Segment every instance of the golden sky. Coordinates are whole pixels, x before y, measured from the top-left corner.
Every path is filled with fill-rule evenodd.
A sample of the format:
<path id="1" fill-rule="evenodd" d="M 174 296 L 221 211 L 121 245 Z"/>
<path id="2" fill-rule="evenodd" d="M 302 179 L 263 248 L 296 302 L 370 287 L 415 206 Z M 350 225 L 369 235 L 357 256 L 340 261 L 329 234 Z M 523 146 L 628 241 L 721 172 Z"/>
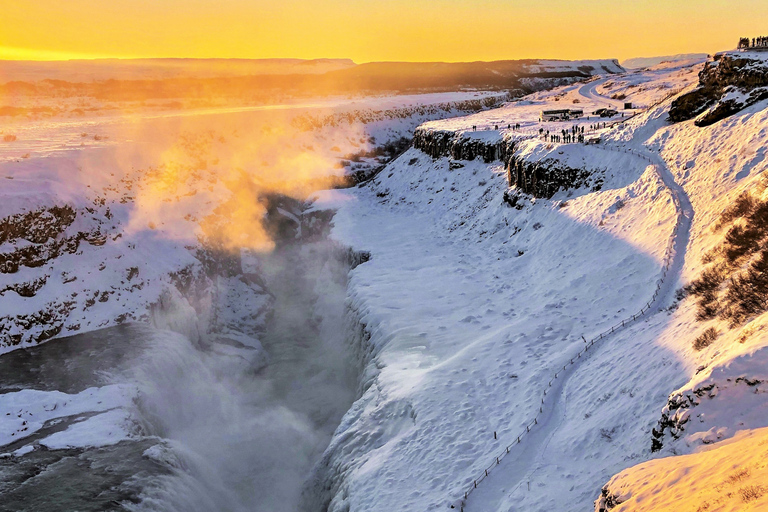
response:
<path id="1" fill-rule="evenodd" d="M 380 61 L 462 61 L 530 58 L 624 58 L 694 52 L 712 52 L 735 47 L 739 36 L 768 35 L 768 0 L 757 0 L 314 0 L 0 0 L 0 59 L 33 60 L 110 57 L 351 58 L 357 62 Z"/>

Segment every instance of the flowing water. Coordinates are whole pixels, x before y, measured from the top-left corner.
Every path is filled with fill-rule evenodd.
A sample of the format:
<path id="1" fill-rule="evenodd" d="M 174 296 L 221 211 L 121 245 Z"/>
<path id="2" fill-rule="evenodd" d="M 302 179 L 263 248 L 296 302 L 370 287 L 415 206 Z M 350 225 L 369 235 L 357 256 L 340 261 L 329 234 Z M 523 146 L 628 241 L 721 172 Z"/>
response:
<path id="1" fill-rule="evenodd" d="M 213 350 L 198 348 L 181 335 L 138 324 L 120 326 L 51 341 L 35 348 L 15 351 L 0 357 L 0 391 L 5 393 L 28 389 L 73 393 L 111 383 L 134 383 L 139 390 L 131 413 L 136 422 L 134 437 L 111 446 L 48 450 L 41 446 L 21 456 L 0 458 L 0 511 L 134 510 L 139 511 L 297 511 L 303 486 L 343 415 L 355 398 L 356 376 L 346 348 L 344 305 L 348 265 L 331 244 L 322 241 L 282 246 L 262 260 L 263 278 L 275 299 L 274 314 L 261 340 L 271 359 L 266 368 L 258 370 L 240 358 Z M 8 453 L 89 417 L 82 413 L 44 426 L 37 434 L 0 449 Z"/>

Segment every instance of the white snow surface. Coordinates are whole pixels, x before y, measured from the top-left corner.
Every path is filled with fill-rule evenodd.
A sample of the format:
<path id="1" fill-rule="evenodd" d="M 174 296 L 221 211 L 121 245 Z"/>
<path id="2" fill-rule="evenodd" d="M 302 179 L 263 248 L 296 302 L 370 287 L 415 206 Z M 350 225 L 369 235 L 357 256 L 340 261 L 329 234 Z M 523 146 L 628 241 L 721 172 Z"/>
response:
<path id="1" fill-rule="evenodd" d="M 574 125 L 585 127 L 585 132 L 597 123 L 622 121 L 636 113 L 638 108 L 645 108 L 678 93 L 683 89 L 697 83 L 700 66 L 697 61 L 696 65 L 661 66 L 647 70 L 593 78 L 585 83 L 578 83 L 548 91 L 531 94 L 500 108 L 467 116 L 437 120 L 424 123 L 421 129 L 457 131 L 476 134 L 472 129 L 473 125 L 479 132 L 488 133 L 491 138 L 497 133 L 514 135 L 521 134 L 537 134 L 540 128 L 557 134 L 563 128 L 567 129 Z M 562 122 L 538 122 L 541 110 L 568 109 L 583 110 L 583 118 Z M 606 106 L 621 111 L 618 115 L 609 119 L 597 117 L 593 112 Z M 624 103 L 632 103 L 634 109 L 624 110 Z M 506 128 L 510 125 L 520 124 L 520 129 L 514 130 Z"/>
<path id="2" fill-rule="evenodd" d="M 603 59 L 599 60 L 577 60 L 573 61 L 551 60 L 537 60 L 535 64 L 529 64 L 524 66 L 525 70 L 530 73 L 557 72 L 562 72 L 567 70 L 574 71 L 588 69 L 591 74 L 601 75 L 607 73 L 620 73 L 624 71 L 616 60 L 608 59 Z"/>
<path id="3" fill-rule="evenodd" d="M 335 164 L 347 154 L 373 148 L 369 136 L 384 141 L 409 135 L 417 124 L 434 117 L 459 113 L 456 102 L 486 98 L 487 93 L 469 92 L 334 100 L 329 102 L 250 109 L 227 109 L 72 120 L 56 119 L 38 122 L 7 122 L 0 132 L 17 134 L 17 140 L 0 147 L 0 219 L 42 208 L 69 206 L 77 211 L 76 220 L 60 237 L 94 230 L 106 235 L 103 246 L 82 241 L 75 253 L 63 253 L 36 267 L 21 266 L 17 272 L 0 273 L 0 316 L 8 315 L 10 330 L 2 334 L 27 336 L 48 325 L 28 327 L 12 318 L 40 315 L 59 301 L 71 301 L 73 308 L 64 315 L 61 335 L 85 332 L 120 323 L 124 314 L 148 322 L 152 305 L 159 305 L 164 314 L 152 317 L 155 327 L 181 332 L 193 340 L 205 342 L 213 355 L 228 365 L 226 371 L 255 371 L 267 364 L 267 356 L 258 338 L 271 297 L 258 285 L 242 276 L 215 278 L 196 309 L 176 287 L 172 274 L 200 266 L 196 253 L 201 219 L 231 198 L 235 189 L 225 183 L 233 176 L 226 165 L 252 165 L 248 170 L 258 173 L 260 169 L 300 170 L 304 161 L 317 161 L 306 173 L 342 172 Z M 72 394 L 27 390 L 0 394 L 0 447 L 12 443 L 16 448 L 5 456 L 19 457 L 37 448 L 59 449 L 104 446 L 143 436 L 133 402 L 138 396 L 137 386 L 113 384 Z M 176 138 L 190 133 L 192 152 L 213 148 L 223 161 L 195 174 L 169 165 L 159 181 L 153 179 L 159 163 L 185 159 Z M 305 133 L 289 123 L 296 118 L 324 118 L 342 115 L 359 116 L 365 119 Z M 243 146 L 236 141 L 255 132 L 266 145 L 257 162 L 234 162 Z M 45 282 L 33 296 L 21 296 L 11 287 L 41 279 Z M 259 251 L 244 251 L 245 273 L 258 271 Z M 0 245 L 3 254 L 32 244 L 19 237 Z M 190 343 L 169 332 L 170 338 L 157 337 L 157 347 Z M 32 345 L 26 338 L 19 344 L 0 343 L 0 353 Z M 213 316 L 218 326 L 215 333 L 208 332 Z M 283 156 L 299 154 L 295 159 L 284 163 Z M 52 432 L 43 428 L 67 425 Z M 136 379 L 144 386 L 150 379 Z M 141 364 L 153 369 L 152 361 Z M 215 129 L 216 137 L 206 134 Z"/>
<path id="4" fill-rule="evenodd" d="M 619 503 L 614 512 L 655 512 L 661 510 L 676 510 L 682 507 L 695 507 L 700 510 L 716 510 L 720 512 L 748 512 L 765 510 L 768 505 L 768 492 L 764 485 L 768 476 L 765 460 L 768 455 L 768 429 L 764 428 L 753 431 L 743 432 L 729 440 L 685 456 L 664 458 L 650 461 L 624 471 L 612 478 L 606 487 Z"/>
<path id="5" fill-rule="evenodd" d="M 25 439 L 40 431 L 46 425 L 54 425 L 58 422 L 69 421 L 73 422 L 64 430 L 53 433 L 33 443 L 25 445 L 14 452 L 15 457 L 21 455 L 38 445 L 51 449 L 59 449 L 71 447 L 103 446 L 113 444 L 130 437 L 135 426 L 130 411 L 138 391 L 135 386 L 122 384 L 112 384 L 101 387 L 89 388 L 75 394 L 69 394 L 56 391 L 43 391 L 27 389 L 0 395 L 0 446 Z"/>
<path id="6" fill-rule="evenodd" d="M 550 199 L 526 199 L 519 211 L 501 201 L 507 184 L 501 163 L 435 161 L 413 148 L 391 163 L 366 187 L 317 193 L 315 208 L 337 208 L 332 237 L 372 258 L 352 271 L 348 291 L 349 308 L 368 333 L 360 397 L 343 418 L 326 453 L 329 511 L 445 510 L 452 505 L 480 511 L 589 510 L 603 485 L 616 472 L 651 458 L 651 433 L 670 396 L 714 385 L 696 407 L 689 408 L 682 437 L 666 443 L 660 455 L 686 453 L 768 423 L 764 389 L 768 315 L 761 315 L 739 330 L 716 324 L 725 333 L 711 346 L 697 353 L 690 345 L 707 325 L 697 321 L 693 301 L 675 302 L 673 290 L 699 275 L 701 256 L 720 240 L 710 227 L 728 203 L 759 181 L 768 165 L 768 102 L 761 102 L 711 126 L 699 129 L 690 122 L 667 125 L 670 98 L 695 84 L 700 66 L 679 64 L 606 77 L 537 94 L 492 111 L 426 123 L 422 128 L 460 132 L 491 143 L 509 135 L 506 124 L 521 123 L 521 135 L 570 127 L 573 123 L 537 123 L 540 109 L 621 107 L 629 101 L 648 110 L 627 112 L 612 128 L 601 128 L 602 143 L 598 146 L 548 144 L 534 137 L 519 143 L 517 154 L 530 161 L 556 160 L 603 175 L 602 189 L 561 191 Z M 116 225 L 103 247 L 83 243 L 78 254 L 62 255 L 49 265 L 0 276 L 0 287 L 49 275 L 49 282 L 31 299 L 6 290 L 1 297 L 4 312 L 33 313 L 55 298 L 71 295 L 78 303 L 67 324 L 84 330 L 112 324 L 118 312 L 144 310 L 168 288 L 169 274 L 195 262 L 188 245 L 193 242 L 201 203 L 212 210 L 229 198 L 232 191 L 218 181 L 190 180 L 160 211 L 174 213 L 172 222 L 149 227 L 117 185 L 147 165 L 141 139 L 101 120 L 6 127 L 19 133 L 19 144 L 2 148 L 0 217 L 41 206 L 72 204 L 84 209 L 105 196 L 113 218 L 105 220 L 103 208 L 70 229 Z M 0 415 L 0 435 L 6 444 L 39 431 L 45 421 L 61 418 L 63 408 L 82 419 L 38 442 L 54 447 L 110 444 L 131 435 L 127 404 L 136 395 L 132 387 L 103 386 L 72 395 L 26 390 L 2 395 L 2 411 L 35 416 Z M 375 121 L 361 131 L 331 128 L 289 143 L 308 148 L 325 163 L 366 147 L 367 136 L 391 138 L 434 116 Z M 665 288 L 649 315 L 601 341 L 565 373 L 539 422 L 464 502 L 462 496 L 539 412 L 546 382 L 584 348 L 583 342 L 644 308 L 663 278 Z M 238 283 L 217 282 L 216 304 L 260 308 L 260 290 L 243 290 Z M 682 215 L 690 224 L 690 238 L 679 238 L 678 267 L 664 273 L 664 258 Z M 129 292 L 116 286 L 135 265 L 145 286 Z M 114 286 L 110 301 L 85 307 L 85 299 Z M 181 198 L 193 191 L 199 195 L 193 212 Z M 259 348 L 257 339 L 231 334 L 245 346 Z M 239 115 L 245 124 L 252 113 L 208 113 L 209 117 Z M 737 341 L 748 326 L 752 333 L 743 344 Z M 236 324 L 243 310 L 223 321 Z M 13 457 L 28 451 L 31 443 L 20 446 Z M 265 155 L 269 165 L 280 155 Z M 162 124 L 184 116 L 167 116 Z"/>
<path id="7" fill-rule="evenodd" d="M 663 56 L 649 57 L 639 57 L 627 59 L 621 62 L 622 66 L 627 69 L 633 69 L 648 68 L 664 64 L 669 65 L 689 65 L 705 62 L 709 55 L 705 53 L 692 53 L 690 54 L 680 54 Z"/>
<path id="8" fill-rule="evenodd" d="M 763 151 L 768 135 L 768 111 L 765 101 L 708 128 L 697 128 L 690 122 L 668 125 L 666 118 L 672 97 L 696 83 L 699 64 L 657 67 L 539 93 L 489 112 L 424 124 L 423 129 L 453 131 L 492 142 L 507 136 L 507 122 L 538 131 L 537 115 L 542 108 L 612 106 L 629 100 L 649 108 L 601 133 L 604 141 L 598 146 L 546 144 L 535 138 L 521 141 L 516 152 L 532 162 L 549 157 L 606 173 L 602 190 L 561 191 L 549 200 L 527 200 L 520 211 L 504 205 L 502 195 L 507 187 L 501 163 L 464 162 L 450 167 L 448 158 L 431 159 L 413 148 L 391 164 L 366 188 L 318 194 L 316 208 L 338 207 L 333 236 L 356 249 L 370 251 L 371 260 L 353 270 L 348 298 L 370 336 L 363 394 L 343 420 L 326 454 L 332 482 L 330 511 L 444 510 L 452 506 L 466 510 L 509 511 L 589 510 L 603 484 L 617 471 L 653 457 L 650 435 L 671 392 L 696 386 L 696 369 L 705 363 L 718 383 L 737 374 L 763 375 L 763 351 L 768 339 L 760 330 L 745 344 L 733 343 L 739 332 L 732 332 L 701 353 L 691 348 L 694 337 L 706 326 L 696 321 L 693 301 L 675 302 L 674 290 L 698 275 L 702 255 L 719 239 L 708 227 L 741 191 L 755 184 L 766 167 Z M 568 372 L 540 421 L 465 501 L 464 494 L 534 417 L 538 417 L 546 381 L 576 355 L 587 339 L 636 312 L 653 296 L 656 283 L 662 278 L 662 259 L 676 232 L 686 235 L 675 242 L 675 258 L 652 314 L 606 338 Z M 722 437 L 732 436 L 741 422 L 752 429 L 768 424 L 763 393 L 745 400 L 745 390 L 732 386 L 727 404 L 713 400 L 704 410 L 707 429 L 724 425 Z M 666 444 L 661 456 L 695 449 L 698 429 L 688 438 Z M 675 231 L 676 221 L 682 218 L 686 229 Z M 627 98 L 609 97 L 618 90 Z"/>

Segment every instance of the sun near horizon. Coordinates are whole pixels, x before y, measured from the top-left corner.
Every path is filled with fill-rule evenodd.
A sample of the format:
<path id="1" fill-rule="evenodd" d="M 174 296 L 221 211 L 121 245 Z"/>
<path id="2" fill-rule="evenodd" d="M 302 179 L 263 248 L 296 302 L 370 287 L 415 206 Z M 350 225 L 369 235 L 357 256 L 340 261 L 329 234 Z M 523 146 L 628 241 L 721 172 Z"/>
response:
<path id="1" fill-rule="evenodd" d="M 552 0 L 548 2 L 487 0 L 327 0 L 320 2 L 289 0 L 282 2 L 234 0 L 158 1 L 142 0 L 114 3 L 79 0 L 65 2 L 25 0 L 5 3 L 0 21 L 0 60 L 57 60 L 107 58 L 348 58 L 360 63 L 375 61 L 481 61 L 533 58 L 581 59 L 586 58 L 627 58 L 644 56 L 716 51 L 733 48 L 738 35 L 768 32 L 768 3 L 755 0 L 740 1 L 737 10 L 732 2 L 721 0 L 683 1 L 672 3 L 660 0 L 640 2 L 598 0 L 587 2 Z"/>

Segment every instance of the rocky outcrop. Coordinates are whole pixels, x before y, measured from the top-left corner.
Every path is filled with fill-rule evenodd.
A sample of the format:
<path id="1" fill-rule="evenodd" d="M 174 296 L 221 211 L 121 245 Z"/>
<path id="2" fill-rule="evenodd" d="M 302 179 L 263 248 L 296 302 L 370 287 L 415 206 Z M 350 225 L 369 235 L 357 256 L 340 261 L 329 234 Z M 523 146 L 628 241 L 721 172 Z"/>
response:
<path id="1" fill-rule="evenodd" d="M 566 166 L 554 159 L 546 159 L 536 162 L 529 162 L 519 156 L 512 155 L 505 164 L 509 186 L 515 187 L 520 191 L 535 197 L 550 198 L 560 190 L 587 187 L 594 191 L 600 190 L 603 183 L 603 177 L 601 172 L 582 168 L 573 168 Z"/>
<path id="2" fill-rule="evenodd" d="M 473 160 L 480 157 L 485 163 L 500 161 L 504 164 L 509 186 L 514 187 L 520 192 L 541 198 L 550 198 L 560 190 L 588 187 L 596 191 L 602 187 L 603 177 L 601 172 L 582 168 L 571 168 L 554 159 L 545 159 L 535 162 L 530 162 L 516 153 L 519 140 L 510 137 L 492 141 L 475 138 L 458 132 L 417 129 L 414 135 L 414 147 L 434 158 L 446 157 L 456 160 Z M 505 194 L 505 200 L 512 206 L 516 205 L 513 195 Z"/>
<path id="3" fill-rule="evenodd" d="M 26 341 L 41 342 L 58 335 L 62 330 L 69 314 L 75 308 L 75 302 L 70 300 L 63 300 L 49 303 L 39 310 L 28 314 L 13 314 L 0 317 L 0 341 L 3 345 L 14 346 Z M 30 336 L 30 332 L 34 332 L 34 336 Z"/>
<path id="4" fill-rule="evenodd" d="M 480 157 L 486 164 L 498 160 L 504 161 L 515 152 L 516 144 L 513 139 L 505 139 L 490 141 L 470 137 L 459 132 L 423 129 L 415 130 L 413 141 L 413 146 L 433 158 L 447 157 L 456 160 L 473 160 Z"/>
<path id="5" fill-rule="evenodd" d="M 12 291 L 18 294 L 19 296 L 27 298 L 35 296 L 38 291 L 46 284 L 47 280 L 50 276 L 47 274 L 29 281 L 24 281 L 16 283 L 12 283 L 4 286 L 0 286 L 0 296 L 4 295 L 5 292 Z"/>
<path id="6" fill-rule="evenodd" d="M 16 214 L 0 219 L 0 244 L 19 238 L 35 244 L 41 244 L 55 238 L 74 222 L 76 215 L 75 209 L 68 205 L 54 206 L 47 208 L 40 208 L 29 212 Z"/>
<path id="7" fill-rule="evenodd" d="M 106 242 L 104 236 L 98 232 L 79 232 L 71 236 L 67 236 L 57 239 L 52 239 L 44 243 L 23 245 L 8 252 L 0 252 L 0 273 L 16 273 L 21 266 L 34 268 L 40 267 L 63 254 L 72 254 L 77 252 L 80 243 L 85 240 L 95 245 L 102 245 Z"/>
<path id="8" fill-rule="evenodd" d="M 661 450 L 663 446 L 663 438 L 665 433 L 669 433 L 673 439 L 677 439 L 683 432 L 685 423 L 689 421 L 692 408 L 699 404 L 701 397 L 712 392 L 712 396 L 716 395 L 715 384 L 704 389 L 696 389 L 692 394 L 674 393 L 668 398 L 668 402 L 662 410 L 661 417 L 657 422 L 657 426 L 652 429 L 652 433 L 651 448 L 653 452 Z"/>
<path id="9" fill-rule="evenodd" d="M 708 435 L 695 434 L 695 440 L 689 439 L 689 442 L 700 442 L 707 444 L 720 440 L 720 435 L 716 432 L 718 427 L 728 426 L 717 422 L 713 406 L 705 407 L 708 401 L 720 396 L 721 407 L 727 407 L 728 402 L 733 400 L 733 396 L 746 395 L 756 398 L 765 394 L 763 386 L 766 381 L 762 378 L 755 376 L 740 375 L 719 380 L 708 379 L 687 390 L 670 394 L 667 403 L 662 410 L 656 427 L 652 429 L 652 451 L 658 451 L 663 448 L 665 435 L 669 435 L 673 441 L 681 438 L 684 434 L 688 435 L 709 426 L 711 422 L 705 423 L 704 417 L 714 421 L 714 427 Z M 749 415 L 741 414 L 740 425 L 743 429 L 749 419 Z M 698 414 L 693 409 L 700 406 L 704 409 L 703 414 Z M 696 422 L 691 426 L 688 422 L 697 418 Z"/>
<path id="10" fill-rule="evenodd" d="M 75 254 L 83 241 L 99 246 L 106 242 L 106 237 L 101 231 L 101 223 L 106 217 L 95 215 L 95 211 L 85 212 L 65 204 L 40 207 L 26 212 L 14 214 L 0 219 L 0 275 L 5 274 L 0 285 L 0 297 L 13 294 L 25 299 L 32 299 L 44 288 L 52 275 L 50 269 L 43 267 L 63 254 Z M 15 346 L 25 342 L 41 342 L 58 335 L 64 328 L 69 315 L 76 307 L 77 302 L 73 296 L 61 294 L 56 300 L 41 302 L 37 310 L 18 313 L 9 308 L 5 311 L 0 311 L 0 346 Z M 22 267 L 39 270 L 33 273 L 17 274 Z M 77 221 L 86 212 L 90 221 L 83 222 Z M 93 297 L 93 302 L 100 299 Z"/>
<path id="11" fill-rule="evenodd" d="M 595 512 L 607 512 L 620 505 L 624 500 L 622 497 L 612 493 L 608 487 L 608 484 L 601 489 L 601 495 L 595 502 Z"/>
<path id="12" fill-rule="evenodd" d="M 73 224 L 79 213 L 69 205 L 39 208 L 27 213 L 11 215 L 0 220 L 0 244 L 6 244 L 13 249 L 0 251 L 0 273 L 15 273 L 22 267 L 39 267 L 65 253 L 73 254 L 77 251 L 81 242 L 85 241 L 93 245 L 103 245 L 107 237 L 101 233 L 98 226 L 91 226 L 91 229 L 67 233 L 68 228 Z"/>
<path id="13" fill-rule="evenodd" d="M 670 122 L 680 122 L 695 118 L 695 125 L 700 126 L 708 126 L 728 117 L 753 104 L 768 98 L 768 60 L 749 52 L 739 53 L 731 52 L 716 55 L 712 61 L 706 63 L 703 70 L 699 74 L 699 84 L 696 89 L 675 99 L 672 103 L 669 114 Z"/>

